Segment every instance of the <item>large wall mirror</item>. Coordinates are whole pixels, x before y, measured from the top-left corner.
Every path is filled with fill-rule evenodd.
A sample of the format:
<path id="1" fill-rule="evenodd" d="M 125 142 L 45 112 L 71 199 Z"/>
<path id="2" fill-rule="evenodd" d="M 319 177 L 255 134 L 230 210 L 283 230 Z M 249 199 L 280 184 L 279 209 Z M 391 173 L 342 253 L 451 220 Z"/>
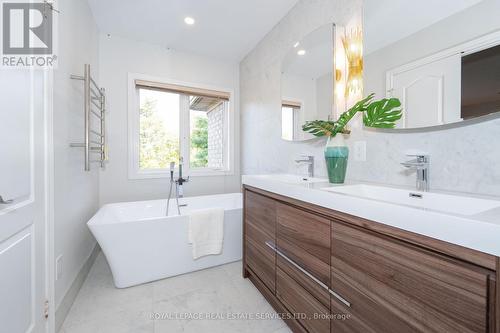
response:
<path id="1" fill-rule="evenodd" d="M 364 0 L 364 95 L 374 92 L 378 98 L 387 97 L 397 97 L 402 101 L 403 116 L 396 126 L 397 129 L 408 129 L 432 127 L 465 121 L 472 119 L 489 119 L 497 116 L 500 111 L 500 21 L 498 17 L 500 6 L 499 0 L 423 0 L 419 1 L 405 0 Z"/>
<path id="2" fill-rule="evenodd" d="M 282 97 L 282 138 L 291 141 L 301 141 L 313 138 L 313 136 L 302 131 L 302 126 L 307 120 L 321 119 L 326 120 L 333 114 L 334 96 L 334 80 L 333 75 L 334 61 L 335 27 L 332 23 L 314 31 L 301 40 L 294 43 L 282 61 L 281 93 Z"/>

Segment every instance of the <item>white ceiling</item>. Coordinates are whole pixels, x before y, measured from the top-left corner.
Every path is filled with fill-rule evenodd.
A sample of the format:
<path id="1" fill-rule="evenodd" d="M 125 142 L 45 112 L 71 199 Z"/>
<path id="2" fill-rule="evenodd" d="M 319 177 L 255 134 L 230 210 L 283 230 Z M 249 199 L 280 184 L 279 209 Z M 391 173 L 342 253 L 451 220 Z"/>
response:
<path id="1" fill-rule="evenodd" d="M 364 53 L 368 54 L 391 44 L 444 19 L 482 1 L 483 0 L 377 0 L 364 0 Z"/>
<path id="2" fill-rule="evenodd" d="M 101 32 L 132 39 L 160 45 L 179 51 L 190 52 L 233 62 L 239 62 L 286 14 L 295 4 L 299 0 L 157 0 L 88 0 L 99 28 Z M 188 26 L 184 22 L 185 16 L 193 17 L 197 22 L 192 26 Z"/>

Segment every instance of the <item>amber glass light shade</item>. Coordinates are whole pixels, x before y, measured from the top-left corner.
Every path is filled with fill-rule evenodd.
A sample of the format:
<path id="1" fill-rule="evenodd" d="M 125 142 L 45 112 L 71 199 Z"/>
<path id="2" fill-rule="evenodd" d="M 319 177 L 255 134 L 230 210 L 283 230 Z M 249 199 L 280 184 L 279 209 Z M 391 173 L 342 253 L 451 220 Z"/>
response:
<path id="1" fill-rule="evenodd" d="M 348 64 L 348 71 L 345 92 L 345 96 L 348 97 L 361 96 L 363 92 L 363 45 L 362 41 L 363 37 L 362 30 L 358 28 L 359 29 L 353 29 L 345 34 L 342 40 Z"/>

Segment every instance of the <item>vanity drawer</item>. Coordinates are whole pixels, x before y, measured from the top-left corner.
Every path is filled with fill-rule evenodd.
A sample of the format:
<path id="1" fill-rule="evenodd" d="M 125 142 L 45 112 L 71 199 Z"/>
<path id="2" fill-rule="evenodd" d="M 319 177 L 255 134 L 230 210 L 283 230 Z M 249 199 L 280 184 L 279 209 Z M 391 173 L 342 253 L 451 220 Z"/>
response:
<path id="1" fill-rule="evenodd" d="M 330 283 L 330 221 L 324 218 L 298 209 L 284 204 L 278 204 L 277 209 L 277 248 L 288 257 L 328 287 Z"/>
<path id="2" fill-rule="evenodd" d="M 276 201 L 265 196 L 246 190 L 245 193 L 245 217 L 244 221 L 245 225 L 245 246 L 245 255 L 244 262 L 251 270 L 254 275 L 259 278 L 264 285 L 274 294 L 275 288 L 276 253 L 267 244 L 275 245 L 276 227 Z"/>
<path id="3" fill-rule="evenodd" d="M 269 239 L 269 237 L 264 233 L 260 231 L 252 224 L 248 224 L 246 227 L 246 236 L 245 240 L 246 254 L 246 263 L 257 277 L 274 293 L 275 291 L 275 278 L 276 254 L 266 243 L 272 244 L 274 241 Z"/>
<path id="4" fill-rule="evenodd" d="M 393 333 L 403 332 L 408 333 L 426 331 L 417 329 L 398 316 L 389 309 L 382 305 L 372 298 L 370 294 L 363 293 L 363 289 L 354 284 L 349 284 L 349 278 L 332 269 L 332 286 L 334 283 L 334 291 L 350 302 L 350 308 L 333 296 L 331 298 L 331 311 L 332 315 L 331 326 L 331 333 L 376 333 L 380 332 Z"/>
<path id="5" fill-rule="evenodd" d="M 275 241 L 276 229 L 276 201 L 272 199 L 247 190 L 245 193 L 245 223 L 251 224 L 256 228 L 267 235 L 270 240 Z"/>
<path id="6" fill-rule="evenodd" d="M 330 333 L 330 324 L 329 317 L 330 313 L 329 308 L 327 308 L 292 278 L 280 268 L 277 269 L 276 296 L 291 313 L 309 333 Z"/>
<path id="7" fill-rule="evenodd" d="M 293 277 L 296 283 L 297 283 L 327 308 L 331 307 L 330 306 L 330 295 L 327 289 L 323 287 L 317 282 L 309 276 L 296 266 L 283 257 L 279 253 L 276 256 L 277 267 L 279 268 L 289 276 Z"/>
<path id="8" fill-rule="evenodd" d="M 440 254 L 369 231 L 363 230 L 340 223 L 332 222 L 332 254 L 331 289 L 349 301 L 351 306 L 347 307 L 332 296 L 332 311 L 346 311 L 353 316 L 349 321 L 332 320 L 332 332 L 487 332 L 491 330 L 489 322 L 493 307 L 492 292 L 495 288 L 495 278 L 493 272 Z"/>

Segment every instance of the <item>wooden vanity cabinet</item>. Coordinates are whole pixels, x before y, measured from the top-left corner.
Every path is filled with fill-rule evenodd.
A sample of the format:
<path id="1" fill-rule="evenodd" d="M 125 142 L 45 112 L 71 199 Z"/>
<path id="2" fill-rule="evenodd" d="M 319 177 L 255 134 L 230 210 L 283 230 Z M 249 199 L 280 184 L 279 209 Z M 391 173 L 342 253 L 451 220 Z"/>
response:
<path id="1" fill-rule="evenodd" d="M 332 222 L 331 283 L 335 292 L 345 297 L 350 302 L 350 308 L 332 298 L 332 312 L 347 313 L 352 317 L 348 320 L 332 320 L 332 332 L 492 332 L 488 322 L 494 308 L 495 272 L 394 239 L 342 223 Z"/>
<path id="2" fill-rule="evenodd" d="M 499 258 L 426 237 L 351 216 L 254 188 L 244 186 L 244 243 L 243 274 L 251 280 L 279 313 L 285 312 L 289 314 L 285 320 L 294 332 L 310 333 L 375 332 L 387 333 L 418 332 L 479 332 L 500 333 L 498 305 L 500 294 L 497 288 Z"/>

